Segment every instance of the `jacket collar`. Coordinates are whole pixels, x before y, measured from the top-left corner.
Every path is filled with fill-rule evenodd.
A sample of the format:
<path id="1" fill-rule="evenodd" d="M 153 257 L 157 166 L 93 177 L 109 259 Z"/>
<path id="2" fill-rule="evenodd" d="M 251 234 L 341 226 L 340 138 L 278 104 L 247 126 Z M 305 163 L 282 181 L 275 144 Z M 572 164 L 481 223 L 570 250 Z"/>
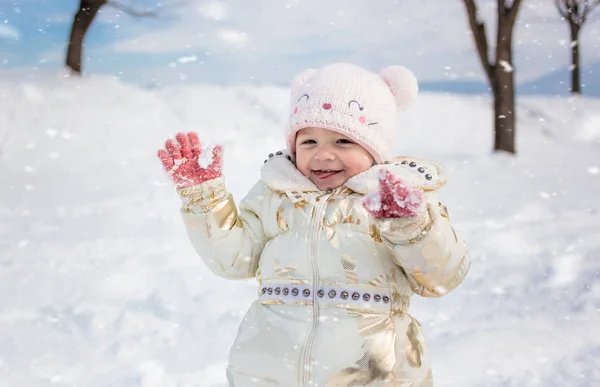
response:
<path id="1" fill-rule="evenodd" d="M 376 191 L 378 184 L 378 173 L 380 169 L 387 169 L 406 180 L 414 186 L 427 190 L 433 190 L 442 186 L 446 181 L 445 169 L 438 163 L 434 161 L 402 156 L 389 163 L 376 165 L 365 171 L 350 178 L 343 186 L 355 192 L 365 195 Z M 261 170 L 261 180 L 274 191 L 296 194 L 300 192 L 306 193 L 325 194 L 326 192 L 322 191 L 296 168 L 293 158 L 286 149 L 269 155 Z M 431 179 L 427 179 L 426 175 L 430 175 Z"/>

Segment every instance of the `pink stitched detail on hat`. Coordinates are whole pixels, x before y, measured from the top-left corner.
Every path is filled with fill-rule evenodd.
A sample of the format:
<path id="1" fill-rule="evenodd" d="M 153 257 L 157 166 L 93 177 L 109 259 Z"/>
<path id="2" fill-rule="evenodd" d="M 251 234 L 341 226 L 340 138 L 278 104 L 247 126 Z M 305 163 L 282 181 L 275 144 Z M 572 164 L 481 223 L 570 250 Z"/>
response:
<path id="1" fill-rule="evenodd" d="M 329 103 L 324 103 L 322 107 L 323 107 L 323 109 L 327 110 L 331 109 L 331 104 Z"/>
<path id="2" fill-rule="evenodd" d="M 365 118 L 366 117 L 362 116 L 359 118 L 359 122 L 362 124 L 366 123 L 365 122 Z"/>
<path id="3" fill-rule="evenodd" d="M 297 105 L 294 110 L 294 114 L 296 114 L 298 110 L 298 109 Z"/>

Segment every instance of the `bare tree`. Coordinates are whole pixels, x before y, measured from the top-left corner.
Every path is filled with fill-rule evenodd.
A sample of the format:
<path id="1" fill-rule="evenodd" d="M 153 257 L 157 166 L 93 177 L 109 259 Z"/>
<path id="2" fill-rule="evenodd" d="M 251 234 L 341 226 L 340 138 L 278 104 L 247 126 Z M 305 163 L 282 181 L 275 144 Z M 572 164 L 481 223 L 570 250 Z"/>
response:
<path id="1" fill-rule="evenodd" d="M 493 92 L 494 102 L 494 130 L 495 134 L 494 151 L 504 151 L 514 154 L 516 150 L 515 142 L 516 136 L 515 92 L 514 79 L 514 70 L 512 48 L 513 29 L 522 0 L 497 0 L 497 30 L 495 50 L 495 57 L 490 57 L 488 50 L 488 42 L 486 34 L 485 24 L 481 18 L 475 0 L 463 0 L 467 10 L 468 18 L 480 60 Z"/>
<path id="2" fill-rule="evenodd" d="M 136 10 L 126 5 L 110 0 L 80 0 L 79 7 L 77 12 L 74 17 L 68 44 L 66 59 L 66 65 L 76 74 L 80 75 L 82 68 L 82 57 L 83 41 L 88 30 L 99 10 L 105 5 L 114 7 L 130 15 L 139 17 L 150 16 L 155 16 L 155 12 L 148 10 Z"/>
<path id="3" fill-rule="evenodd" d="M 581 94 L 580 68 L 580 53 L 579 34 L 584 24 L 589 18 L 590 14 L 596 6 L 600 5 L 600 0 L 555 0 L 556 7 L 560 14 L 569 24 L 571 43 L 571 65 L 570 69 L 571 73 L 571 94 Z"/>

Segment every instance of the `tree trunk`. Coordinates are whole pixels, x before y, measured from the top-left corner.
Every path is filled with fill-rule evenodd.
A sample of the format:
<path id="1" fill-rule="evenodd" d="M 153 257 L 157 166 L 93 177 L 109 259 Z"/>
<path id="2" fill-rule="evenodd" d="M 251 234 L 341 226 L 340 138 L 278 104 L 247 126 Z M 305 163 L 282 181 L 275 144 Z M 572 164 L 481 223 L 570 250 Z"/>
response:
<path id="1" fill-rule="evenodd" d="M 514 75 L 514 70 L 512 58 L 512 26 L 504 24 L 498 25 L 498 31 L 496 53 L 496 63 L 493 69 L 493 75 L 492 88 L 494 96 L 494 151 L 505 151 L 515 155 L 516 151 L 516 123 L 515 100 Z"/>
<path id="2" fill-rule="evenodd" d="M 569 21 L 570 28 L 571 42 L 571 94 L 581 94 L 580 69 L 580 59 L 579 42 L 579 38 L 580 26 L 576 23 Z"/>
<path id="3" fill-rule="evenodd" d="M 512 57 L 512 39 L 513 29 L 522 0 L 514 0 L 511 6 L 507 6 L 504 0 L 497 0 L 497 28 L 495 61 L 489 58 L 487 37 L 484 23 L 481 21 L 475 0 L 463 0 L 466 8 L 470 27 L 473 34 L 478 55 L 493 92 L 494 102 L 494 151 L 504 151 L 516 155 L 516 120 L 515 101 L 514 68 Z"/>
<path id="4" fill-rule="evenodd" d="M 82 54 L 83 42 L 87 31 L 95 17 L 99 9 L 105 4 L 107 0 L 80 0 L 79 9 L 74 17 L 69 40 L 66 60 L 66 64 L 75 74 L 81 74 Z"/>

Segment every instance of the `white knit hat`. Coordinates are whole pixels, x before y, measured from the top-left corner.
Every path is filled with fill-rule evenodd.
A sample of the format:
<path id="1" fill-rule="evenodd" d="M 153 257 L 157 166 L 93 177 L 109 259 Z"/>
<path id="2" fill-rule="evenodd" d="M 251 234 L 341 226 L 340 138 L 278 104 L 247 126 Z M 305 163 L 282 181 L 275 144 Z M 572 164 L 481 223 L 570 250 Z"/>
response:
<path id="1" fill-rule="evenodd" d="M 297 130 L 308 127 L 316 127 L 336 131 L 352 139 L 365 148 L 374 158 L 375 162 L 379 164 L 392 159 L 391 148 L 395 142 L 396 124 L 396 111 L 409 105 L 416 97 L 418 90 L 417 80 L 411 71 L 403 67 L 397 66 L 386 67 L 377 74 L 348 63 L 333 63 L 319 70 L 307 69 L 295 77 L 291 90 L 291 110 L 287 128 L 287 142 L 289 151 L 295 154 L 295 141 Z"/>

